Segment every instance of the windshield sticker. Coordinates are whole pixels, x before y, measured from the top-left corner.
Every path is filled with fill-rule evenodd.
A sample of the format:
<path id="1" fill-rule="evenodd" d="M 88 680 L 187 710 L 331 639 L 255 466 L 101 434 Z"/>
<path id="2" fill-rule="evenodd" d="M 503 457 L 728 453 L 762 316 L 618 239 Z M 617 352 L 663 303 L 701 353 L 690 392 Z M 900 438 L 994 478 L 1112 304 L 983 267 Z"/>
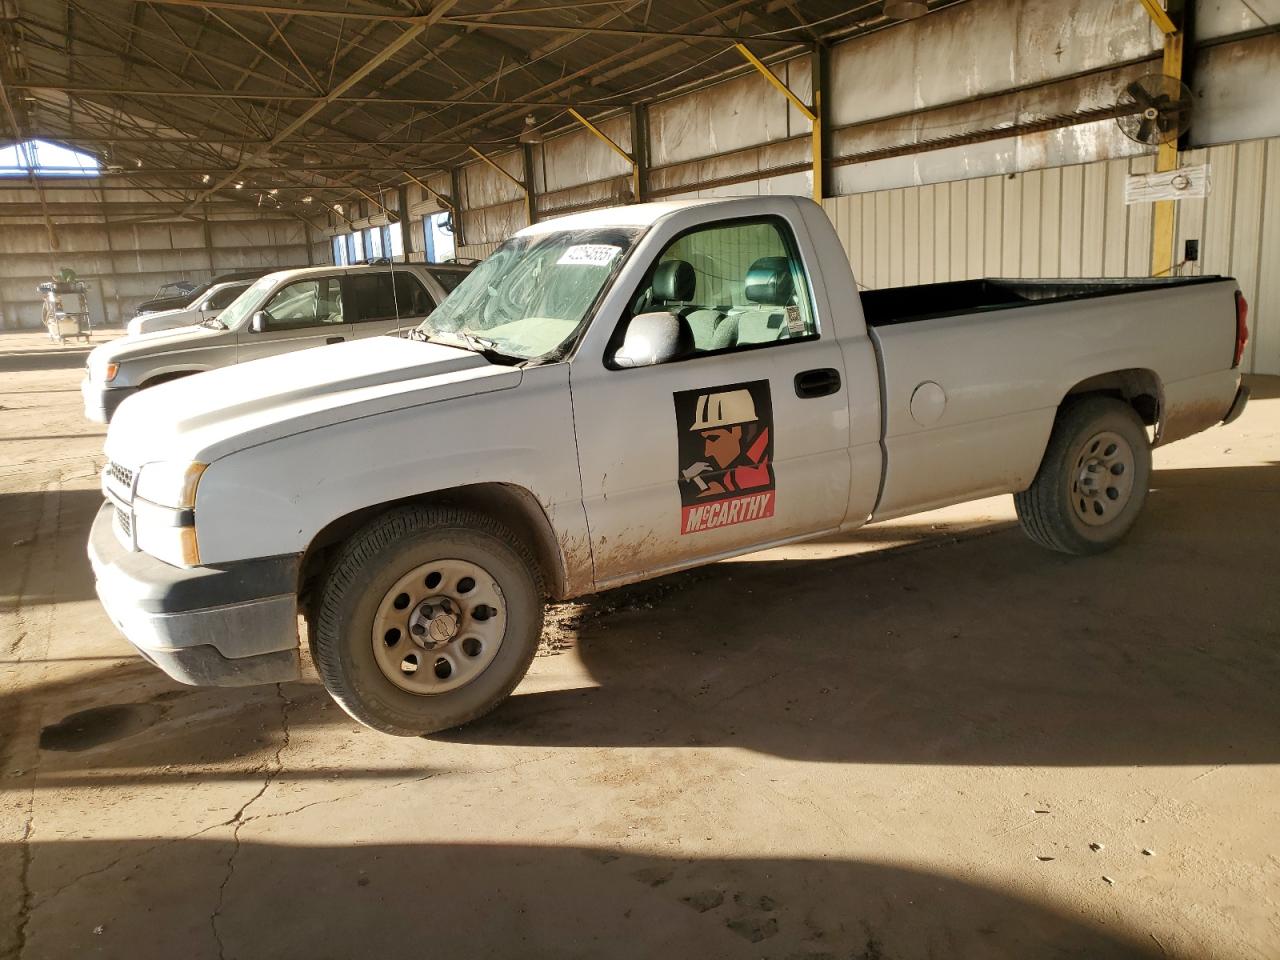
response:
<path id="1" fill-rule="evenodd" d="M 768 380 L 749 382 L 673 393 L 678 437 L 678 485 L 682 503 L 681 535 L 773 517 L 776 495 L 772 464 L 773 448 L 771 395 Z"/>
<path id="2" fill-rule="evenodd" d="M 579 265 L 606 266 L 622 251 L 622 247 L 606 244 L 583 244 L 570 246 L 556 263 L 560 265 Z"/>

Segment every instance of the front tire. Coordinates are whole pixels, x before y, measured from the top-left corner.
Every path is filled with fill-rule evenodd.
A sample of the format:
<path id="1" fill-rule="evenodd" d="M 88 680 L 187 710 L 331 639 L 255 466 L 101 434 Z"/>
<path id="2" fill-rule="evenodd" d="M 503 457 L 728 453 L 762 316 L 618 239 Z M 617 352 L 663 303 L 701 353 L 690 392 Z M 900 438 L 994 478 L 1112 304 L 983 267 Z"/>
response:
<path id="1" fill-rule="evenodd" d="M 1111 398 L 1094 396 L 1071 402 L 1060 411 L 1043 460 L 1032 486 L 1013 496 L 1021 527 L 1032 540 L 1052 550 L 1079 555 L 1095 554 L 1111 548 L 1131 529 L 1146 499 L 1151 469 L 1151 449 L 1143 423 L 1129 404 Z"/>
<path id="2" fill-rule="evenodd" d="M 529 550 L 502 523 L 474 511 L 442 507 L 405 507 L 382 515 L 357 532 L 341 549 L 324 581 L 316 615 L 313 656 L 326 689 L 348 714 L 369 727 L 393 735 L 416 736 L 460 726 L 491 711 L 509 695 L 527 672 L 540 640 L 544 611 L 541 573 Z"/>

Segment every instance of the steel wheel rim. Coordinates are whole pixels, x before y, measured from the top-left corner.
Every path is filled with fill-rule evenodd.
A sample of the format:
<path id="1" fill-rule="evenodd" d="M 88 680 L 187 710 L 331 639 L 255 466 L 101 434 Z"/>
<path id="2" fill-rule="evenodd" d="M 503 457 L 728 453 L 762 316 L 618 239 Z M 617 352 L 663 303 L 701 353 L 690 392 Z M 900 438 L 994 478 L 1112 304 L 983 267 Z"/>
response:
<path id="1" fill-rule="evenodd" d="M 1133 448 L 1128 440 L 1114 431 L 1102 431 L 1088 438 L 1078 449 L 1068 480 L 1068 496 L 1074 515 L 1087 526 L 1100 527 L 1115 521 L 1123 512 L 1132 497 L 1135 468 L 1135 458 Z"/>
<path id="2" fill-rule="evenodd" d="M 506 603 L 498 583 L 482 566 L 466 560 L 444 559 L 417 566 L 399 579 L 385 594 L 374 616 L 371 639 L 375 661 L 385 677 L 398 688 L 412 694 L 428 696 L 446 693 L 474 681 L 496 657 L 505 633 Z"/>

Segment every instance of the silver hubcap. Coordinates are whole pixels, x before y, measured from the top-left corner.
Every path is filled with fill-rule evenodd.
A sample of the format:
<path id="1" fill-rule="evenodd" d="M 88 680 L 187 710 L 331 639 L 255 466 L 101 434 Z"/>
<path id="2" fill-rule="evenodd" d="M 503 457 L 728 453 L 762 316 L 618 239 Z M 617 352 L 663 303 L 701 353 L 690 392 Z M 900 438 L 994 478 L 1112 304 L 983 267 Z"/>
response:
<path id="1" fill-rule="evenodd" d="M 399 688 L 415 694 L 428 695 L 443 693 L 473 681 L 495 659 L 505 632 L 505 602 L 498 584 L 482 567 L 468 561 L 449 559 L 421 565 L 403 576 L 384 596 L 375 615 L 371 637 L 375 659 L 383 674 Z"/>
<path id="2" fill-rule="evenodd" d="M 1113 521 L 1120 515 L 1131 498 L 1133 487 L 1134 461 L 1133 451 L 1128 441 L 1120 435 L 1110 431 L 1104 431 L 1089 438 L 1080 448 L 1069 480 L 1069 495 L 1074 512 L 1083 523 L 1090 526 L 1101 526 Z"/>

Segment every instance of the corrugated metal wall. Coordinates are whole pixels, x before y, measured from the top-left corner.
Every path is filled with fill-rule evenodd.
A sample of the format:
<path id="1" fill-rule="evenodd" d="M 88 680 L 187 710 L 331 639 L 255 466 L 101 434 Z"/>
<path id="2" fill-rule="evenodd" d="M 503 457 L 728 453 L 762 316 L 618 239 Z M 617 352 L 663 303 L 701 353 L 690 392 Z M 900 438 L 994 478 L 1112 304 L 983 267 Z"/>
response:
<path id="1" fill-rule="evenodd" d="M 42 320 L 41 303 L 35 287 L 60 268 L 69 267 L 101 294 L 107 317 L 94 317 L 94 324 L 122 325 L 132 315 L 137 303 L 154 295 L 161 283 L 184 279 L 199 283 L 216 274 L 247 269 L 307 266 L 309 229 L 299 220 L 268 217 L 246 217 L 242 219 L 211 219 L 207 224 L 191 221 L 135 223 L 78 222 L 58 224 L 60 249 L 51 253 L 44 246 L 44 223 L 6 223 L 0 234 L 0 328 L 38 327 Z"/>
<path id="2" fill-rule="evenodd" d="M 1148 276 L 1151 270 L 1151 205 L 1124 203 L 1125 176 L 1154 169 L 1152 157 L 1138 157 L 829 198 L 823 203 L 845 247 L 859 284 L 873 288 L 993 276 L 1017 277 Z M 1264 271 L 1264 264 L 1280 264 L 1280 138 L 1194 150 L 1182 155 L 1184 165 L 1210 163 L 1212 186 L 1208 199 L 1178 202 L 1177 252 L 1180 258 L 1186 239 L 1200 239 L 1200 262 L 1179 266 L 1179 274 L 1221 273 L 1235 276 L 1251 305 L 1251 339 L 1245 367 L 1252 372 L 1280 374 L 1280 270 Z"/>

